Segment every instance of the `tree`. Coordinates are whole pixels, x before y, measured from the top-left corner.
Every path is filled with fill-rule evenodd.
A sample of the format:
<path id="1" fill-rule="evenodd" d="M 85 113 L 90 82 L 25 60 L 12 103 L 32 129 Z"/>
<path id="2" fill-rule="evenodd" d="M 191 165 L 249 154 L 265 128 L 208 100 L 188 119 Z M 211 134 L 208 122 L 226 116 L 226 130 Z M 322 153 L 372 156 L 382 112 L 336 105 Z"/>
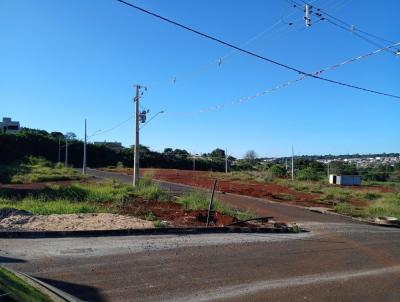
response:
<path id="1" fill-rule="evenodd" d="M 51 131 L 50 136 L 57 139 L 59 138 L 63 138 L 64 136 L 61 132 L 55 131 L 56 132 L 52 132 Z"/>
<path id="2" fill-rule="evenodd" d="M 302 169 L 298 171 L 297 175 L 297 179 L 300 180 L 317 180 L 319 179 L 317 171 L 313 168 L 312 167 L 308 167 L 303 169 Z"/>
<path id="3" fill-rule="evenodd" d="M 273 164 L 268 170 L 268 172 L 270 172 L 273 177 L 282 177 L 286 176 L 287 172 L 286 168 L 281 165 L 277 164 Z"/>
<path id="4" fill-rule="evenodd" d="M 210 157 L 219 158 L 225 158 L 225 151 L 219 148 L 217 148 L 210 153 Z"/>
<path id="5" fill-rule="evenodd" d="M 173 149 L 171 148 L 165 148 L 163 152 L 165 154 L 169 154 L 173 153 Z"/>
<path id="6" fill-rule="evenodd" d="M 74 132 L 67 132 L 65 135 L 65 137 L 66 139 L 71 140 L 76 139 L 77 136 L 76 135 Z"/>
<path id="7" fill-rule="evenodd" d="M 249 163 L 253 164 L 255 163 L 258 156 L 256 152 L 254 150 L 250 150 L 246 152 L 244 156 L 244 159 L 248 161 Z"/>

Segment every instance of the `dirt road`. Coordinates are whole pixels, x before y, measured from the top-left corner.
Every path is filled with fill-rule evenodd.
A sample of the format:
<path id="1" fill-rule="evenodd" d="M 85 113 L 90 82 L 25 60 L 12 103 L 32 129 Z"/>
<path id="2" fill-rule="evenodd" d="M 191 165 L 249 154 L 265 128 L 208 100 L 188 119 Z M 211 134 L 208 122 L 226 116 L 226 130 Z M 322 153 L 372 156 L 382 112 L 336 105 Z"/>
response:
<path id="1" fill-rule="evenodd" d="M 256 209 L 259 214 L 267 213 L 306 225 L 311 232 L 298 234 L 228 234 L 143 236 L 43 239 L 0 239 L 0 263 L 29 273 L 89 301 L 290 301 L 400 301 L 400 230 L 361 224 L 339 217 L 317 214 L 303 209 L 256 199 L 224 194 L 225 202 Z M 90 171 L 99 176 L 106 176 L 130 182 L 130 176 L 107 174 Z M 162 185 L 178 192 L 194 188 L 164 183 Z"/>

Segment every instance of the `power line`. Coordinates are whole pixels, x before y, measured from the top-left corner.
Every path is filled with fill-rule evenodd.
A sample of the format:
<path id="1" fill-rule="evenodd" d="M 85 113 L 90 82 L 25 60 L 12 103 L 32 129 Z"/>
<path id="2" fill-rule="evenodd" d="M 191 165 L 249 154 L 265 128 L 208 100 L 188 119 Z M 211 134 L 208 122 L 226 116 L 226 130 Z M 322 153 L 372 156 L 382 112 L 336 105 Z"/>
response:
<path id="1" fill-rule="evenodd" d="M 287 87 L 295 83 L 305 79 L 306 78 L 304 75 L 296 79 L 291 80 L 258 93 L 232 101 L 223 103 L 206 108 L 197 111 L 187 112 L 170 112 L 165 115 L 191 115 L 205 113 L 213 111 L 222 109 L 226 107 L 241 103 L 243 103 L 262 96 Z M 376 50 L 363 55 L 358 56 L 324 68 L 317 71 L 313 72 L 313 74 L 320 74 L 326 71 L 336 69 L 342 66 L 368 57 L 379 53 L 387 49 L 395 47 L 400 45 L 400 41 L 391 45 Z M 134 116 L 132 116 L 127 119 L 108 129 L 100 132 L 96 132 L 87 138 L 89 138 L 107 133 L 116 129 L 134 118 Z M 152 120 L 160 113 L 165 113 L 164 111 L 160 111 L 148 120 L 140 129 L 142 128 Z"/>
<path id="2" fill-rule="evenodd" d="M 367 32 L 362 30 L 357 27 L 346 22 L 328 13 L 324 10 L 315 6 L 311 6 L 317 9 L 317 13 L 314 14 L 319 17 L 318 21 L 327 21 L 331 24 L 337 27 L 349 32 L 362 39 L 368 43 L 377 47 L 382 47 L 382 45 L 362 35 L 363 34 L 376 39 L 377 40 L 385 41 L 386 43 L 390 43 L 394 44 L 394 42 L 389 40 Z M 293 6 L 301 10 L 300 4 L 299 4 L 294 0 L 289 0 L 295 5 Z M 393 51 L 387 50 L 392 54 L 398 55 L 398 51 Z M 303 3 L 307 5 L 308 3 L 303 0 L 299 0 Z M 337 23 L 331 20 L 331 19 L 335 20 L 344 25 L 342 25 Z M 359 34 L 358 32 L 363 33 Z"/>
<path id="3" fill-rule="evenodd" d="M 246 102 L 265 95 L 273 92 L 287 87 L 297 82 L 304 80 L 307 76 L 303 75 L 296 79 L 288 81 L 263 91 L 250 96 L 243 97 L 237 100 L 227 102 L 216 105 L 195 111 L 189 112 L 175 112 L 167 113 L 167 115 L 191 115 L 203 113 L 223 109 L 223 108 L 237 104 Z M 323 68 L 312 73 L 314 75 L 318 75 L 326 71 L 336 69 L 344 65 L 367 58 L 368 57 L 377 54 L 386 50 L 400 45 L 400 42 L 375 50 L 366 54 L 355 57 L 327 67 Z"/>
<path id="4" fill-rule="evenodd" d="M 120 127 L 121 126 L 134 118 L 134 116 L 130 116 L 129 118 L 108 129 L 97 133 L 92 135 L 87 138 L 89 138 L 100 135 L 102 135 L 111 131 L 115 130 L 115 129 Z"/>
<path id="5" fill-rule="evenodd" d="M 388 93 L 378 91 L 342 82 L 325 78 L 310 74 L 294 67 L 288 65 L 274 60 L 234 45 L 230 43 L 224 41 L 220 39 L 204 33 L 192 28 L 172 20 L 130 3 L 122 0 L 116 0 L 122 3 L 135 9 L 157 18 L 201 36 L 209 39 L 238 51 L 249 55 L 268 62 L 281 67 L 295 72 L 303 75 L 311 77 L 331 83 L 338 85 L 371 93 L 400 99 L 400 96 L 395 95 Z"/>

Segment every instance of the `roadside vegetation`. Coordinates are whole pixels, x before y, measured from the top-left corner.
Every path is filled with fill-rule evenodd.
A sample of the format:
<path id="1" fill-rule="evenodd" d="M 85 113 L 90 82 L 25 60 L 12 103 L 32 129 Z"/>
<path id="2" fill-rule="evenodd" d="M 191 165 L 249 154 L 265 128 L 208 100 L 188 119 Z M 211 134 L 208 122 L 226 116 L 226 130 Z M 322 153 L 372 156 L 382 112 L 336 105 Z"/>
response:
<path id="1" fill-rule="evenodd" d="M 358 174 L 362 176 L 363 182 L 361 187 L 347 187 L 330 185 L 328 182 L 326 165 L 313 161 L 306 161 L 302 160 L 297 162 L 298 169 L 295 172 L 295 180 L 292 182 L 290 172 L 281 164 L 259 164 L 255 166 L 251 170 L 235 171 L 226 174 L 218 172 L 211 173 L 210 177 L 222 180 L 245 182 L 249 181 L 268 184 L 275 184 L 303 193 L 311 195 L 308 200 L 317 204 L 324 204 L 339 213 L 352 216 L 374 218 L 384 216 L 389 216 L 400 218 L 400 166 L 389 167 L 375 167 L 358 169 L 355 165 L 339 163 L 331 163 L 331 173 Z M 285 193 L 279 197 L 287 196 L 287 198 L 280 198 L 289 201 L 296 200 L 295 196 Z"/>
<path id="2" fill-rule="evenodd" d="M 91 213 L 107 212 L 112 213 L 120 213 L 124 207 L 130 202 L 134 202 L 135 198 L 139 197 L 147 200 L 164 201 L 170 200 L 171 196 L 150 180 L 145 179 L 136 187 L 114 182 L 88 183 L 73 183 L 66 185 L 52 185 L 42 190 L 24 193 L 16 192 L 12 189 L 8 190 L 4 189 L 0 191 L 0 208 L 14 208 L 31 212 L 35 214 L 45 215 L 54 214 Z"/>
<path id="3" fill-rule="evenodd" d="M 95 213 L 103 213 L 126 214 L 136 203 L 140 207 L 146 207 L 146 202 L 171 202 L 180 204 L 185 210 L 206 210 L 208 206 L 208 198 L 205 194 L 195 193 L 186 195 L 180 198 L 176 198 L 161 188 L 159 184 L 154 182 L 151 175 L 146 175 L 140 179 L 138 185 L 134 187 L 114 181 L 108 181 L 96 182 L 91 179 L 72 180 L 68 183 L 54 184 L 47 185 L 39 189 L 20 190 L 13 188 L 0 188 L 0 208 L 12 208 L 27 211 L 36 215 Z M 43 178 L 48 179 L 57 172 L 62 179 L 67 179 L 71 176 L 76 179 L 75 173 L 71 173 L 72 169 L 53 166 L 43 159 L 30 158 L 19 166 L 18 172 L 13 176 L 19 179 L 30 180 L 38 178 L 31 176 L 41 174 Z M 240 219 L 250 218 L 252 214 L 234 210 L 215 200 L 213 210 Z M 144 209 L 140 211 L 146 214 L 139 217 L 153 222 L 155 227 L 165 227 L 165 223 L 152 213 Z M 66 171 L 66 175 L 61 173 Z"/>
<path id="4" fill-rule="evenodd" d="M 15 184 L 39 182 L 69 180 L 76 180 L 83 177 L 75 170 L 69 167 L 64 167 L 64 165 L 60 163 L 55 164 L 41 157 L 28 156 L 22 160 L 6 165 L 0 165 L 0 183 L 11 183 Z"/>
<path id="5" fill-rule="evenodd" d="M 53 299 L 41 292 L 30 284 L 12 272 L 3 267 L 0 266 L 0 296 L 3 294 L 7 294 L 11 299 L 4 297 L 5 301 L 28 302 L 50 302 L 54 301 Z"/>
<path id="6" fill-rule="evenodd" d="M 196 192 L 191 192 L 184 195 L 178 198 L 178 202 L 186 209 L 191 210 L 208 210 L 210 200 L 208 196 L 203 193 L 195 191 Z M 219 200 L 214 200 L 213 203 L 212 210 L 229 216 L 237 218 L 239 220 L 243 220 L 252 218 L 256 217 L 252 213 L 235 210 L 223 204 Z"/>

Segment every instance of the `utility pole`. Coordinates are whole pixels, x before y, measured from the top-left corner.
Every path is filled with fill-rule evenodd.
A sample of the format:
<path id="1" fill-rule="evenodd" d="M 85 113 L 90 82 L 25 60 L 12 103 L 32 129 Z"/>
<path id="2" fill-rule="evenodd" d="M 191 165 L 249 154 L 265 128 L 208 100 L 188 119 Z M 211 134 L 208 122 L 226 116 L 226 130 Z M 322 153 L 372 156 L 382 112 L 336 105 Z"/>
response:
<path id="1" fill-rule="evenodd" d="M 294 181 L 294 149 L 292 144 L 292 156 L 291 169 L 291 173 L 292 181 Z"/>
<path id="2" fill-rule="evenodd" d="M 227 175 L 228 171 L 228 159 L 227 148 L 225 151 L 225 172 Z"/>
<path id="3" fill-rule="evenodd" d="M 65 167 L 69 166 L 68 165 L 68 137 L 65 137 Z"/>
<path id="4" fill-rule="evenodd" d="M 195 160 L 196 156 L 194 153 L 193 158 L 193 171 L 195 171 Z"/>
<path id="5" fill-rule="evenodd" d="M 58 140 L 58 161 L 60 164 L 61 160 L 61 138 L 59 135 Z"/>
<path id="6" fill-rule="evenodd" d="M 308 4 L 305 4 L 305 10 L 304 8 L 305 14 L 305 15 L 304 19 L 307 27 L 310 27 L 311 26 L 311 22 L 312 6 Z"/>
<path id="7" fill-rule="evenodd" d="M 329 179 L 330 173 L 330 163 L 328 160 L 327 165 L 327 175 Z"/>
<path id="8" fill-rule="evenodd" d="M 85 118 L 85 123 L 84 140 L 83 157 L 83 164 L 82 173 L 85 174 L 86 174 L 86 170 L 87 156 L 87 122 Z"/>
<path id="9" fill-rule="evenodd" d="M 146 121 L 146 113 L 149 113 L 145 111 L 144 110 L 141 114 L 139 111 L 139 103 L 141 94 L 141 89 L 143 88 L 147 90 L 146 87 L 145 87 L 138 84 L 136 86 L 135 84 L 136 90 L 136 95 L 134 99 L 135 107 L 135 135 L 134 156 L 134 161 L 133 182 L 133 187 L 137 184 L 140 177 L 139 168 L 140 167 L 139 162 L 140 160 L 139 155 L 140 157 L 139 148 L 140 148 L 139 141 L 139 123 L 145 123 Z"/>

